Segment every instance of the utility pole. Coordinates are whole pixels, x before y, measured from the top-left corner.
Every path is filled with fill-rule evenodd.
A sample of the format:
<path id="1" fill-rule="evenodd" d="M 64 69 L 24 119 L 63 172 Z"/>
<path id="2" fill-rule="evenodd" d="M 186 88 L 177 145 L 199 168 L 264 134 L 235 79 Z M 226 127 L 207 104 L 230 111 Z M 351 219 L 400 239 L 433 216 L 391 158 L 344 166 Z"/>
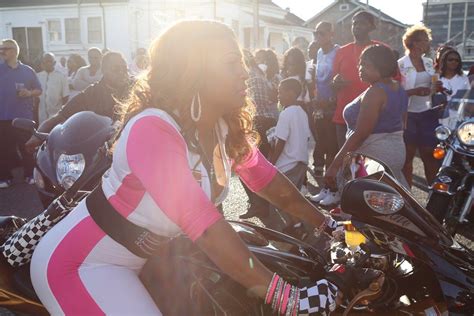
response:
<path id="1" fill-rule="evenodd" d="M 254 21 L 254 49 L 257 50 L 260 44 L 259 27 L 259 0 L 255 0 L 253 1 Z"/>
<path id="2" fill-rule="evenodd" d="M 462 52 L 462 56 L 464 59 L 466 52 L 466 46 L 467 20 L 468 7 L 468 3 L 466 0 L 465 4 L 464 17 L 463 31 L 462 40 L 462 48 L 463 46 Z"/>
<path id="3" fill-rule="evenodd" d="M 213 17 L 215 21 L 217 18 L 217 0 L 213 0 Z"/>

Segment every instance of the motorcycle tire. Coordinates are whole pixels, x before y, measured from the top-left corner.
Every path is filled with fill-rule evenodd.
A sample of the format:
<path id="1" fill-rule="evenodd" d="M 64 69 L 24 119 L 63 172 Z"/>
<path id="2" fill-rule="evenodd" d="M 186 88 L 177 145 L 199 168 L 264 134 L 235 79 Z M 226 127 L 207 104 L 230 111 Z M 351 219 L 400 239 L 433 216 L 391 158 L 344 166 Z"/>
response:
<path id="1" fill-rule="evenodd" d="M 435 192 L 431 192 L 429 196 L 426 208 L 438 221 L 442 224 L 446 215 L 448 214 L 449 208 L 452 198 L 449 196 L 441 194 Z"/>

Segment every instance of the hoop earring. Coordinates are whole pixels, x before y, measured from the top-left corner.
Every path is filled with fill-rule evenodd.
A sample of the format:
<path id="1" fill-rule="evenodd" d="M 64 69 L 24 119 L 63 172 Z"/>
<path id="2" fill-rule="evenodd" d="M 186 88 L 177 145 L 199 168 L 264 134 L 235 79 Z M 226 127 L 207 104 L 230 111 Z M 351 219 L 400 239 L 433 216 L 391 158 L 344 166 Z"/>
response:
<path id="1" fill-rule="evenodd" d="M 192 101 L 190 109 L 191 113 L 191 117 L 194 122 L 198 122 L 200 120 L 201 114 L 201 103 L 199 91 L 195 96 L 194 94 Z M 195 109 L 195 108 L 197 104 L 197 109 Z"/>

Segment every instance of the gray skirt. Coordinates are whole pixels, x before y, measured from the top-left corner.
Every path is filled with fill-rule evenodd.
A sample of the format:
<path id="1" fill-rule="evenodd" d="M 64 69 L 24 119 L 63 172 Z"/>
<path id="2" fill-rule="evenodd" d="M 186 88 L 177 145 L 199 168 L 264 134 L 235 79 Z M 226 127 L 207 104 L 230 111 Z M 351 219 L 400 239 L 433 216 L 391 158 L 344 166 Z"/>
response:
<path id="1" fill-rule="evenodd" d="M 356 152 L 370 156 L 382 161 L 392 170 L 396 178 L 405 188 L 410 189 L 402 171 L 405 161 L 406 152 L 403 137 L 403 131 L 397 131 L 399 132 L 371 134 L 356 151 Z"/>

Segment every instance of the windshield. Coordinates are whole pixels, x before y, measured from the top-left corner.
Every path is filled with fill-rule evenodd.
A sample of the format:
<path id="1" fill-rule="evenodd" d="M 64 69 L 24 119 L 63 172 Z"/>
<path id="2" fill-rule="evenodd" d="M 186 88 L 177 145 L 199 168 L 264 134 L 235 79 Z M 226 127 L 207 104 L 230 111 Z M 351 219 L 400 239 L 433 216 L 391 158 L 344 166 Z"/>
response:
<path id="1" fill-rule="evenodd" d="M 470 120 L 474 120 L 474 89 L 469 90 L 458 90 L 451 98 L 446 107 L 444 111 L 443 116 L 440 121 L 444 125 L 448 127 L 452 130 L 456 129 L 459 124 L 465 121 Z"/>

